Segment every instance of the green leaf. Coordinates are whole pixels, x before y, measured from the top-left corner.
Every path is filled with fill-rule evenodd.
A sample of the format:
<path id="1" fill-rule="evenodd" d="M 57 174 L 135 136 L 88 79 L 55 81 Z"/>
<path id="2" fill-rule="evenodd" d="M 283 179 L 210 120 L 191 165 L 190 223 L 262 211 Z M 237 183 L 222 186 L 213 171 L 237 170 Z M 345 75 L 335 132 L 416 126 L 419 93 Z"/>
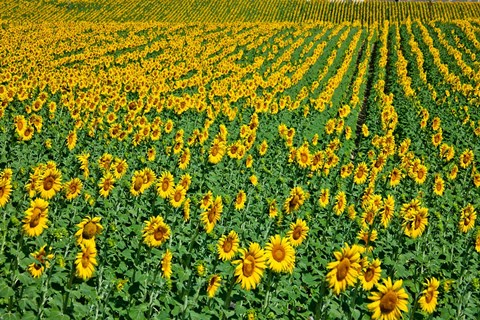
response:
<path id="1" fill-rule="evenodd" d="M 141 304 L 139 305 L 138 305 L 131 307 L 128 314 L 130 318 L 134 320 L 141 319 L 145 319 L 145 315 L 144 312 L 148 310 L 148 308 L 147 304 Z"/>

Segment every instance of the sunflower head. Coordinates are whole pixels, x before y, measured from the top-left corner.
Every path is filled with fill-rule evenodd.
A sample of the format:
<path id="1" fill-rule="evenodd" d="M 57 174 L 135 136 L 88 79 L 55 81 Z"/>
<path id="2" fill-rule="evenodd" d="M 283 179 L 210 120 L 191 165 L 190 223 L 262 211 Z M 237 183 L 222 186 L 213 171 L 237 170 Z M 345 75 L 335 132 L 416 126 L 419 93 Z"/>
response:
<path id="1" fill-rule="evenodd" d="M 374 292 L 369 298 L 372 302 L 366 307 L 373 312 L 372 319 L 400 319 L 402 316 L 402 312 L 408 312 L 408 301 L 409 297 L 405 290 L 402 287 L 403 281 L 399 280 L 392 284 L 391 278 L 387 278 L 386 280 L 383 280 L 383 285 L 377 285 L 378 292 Z"/>

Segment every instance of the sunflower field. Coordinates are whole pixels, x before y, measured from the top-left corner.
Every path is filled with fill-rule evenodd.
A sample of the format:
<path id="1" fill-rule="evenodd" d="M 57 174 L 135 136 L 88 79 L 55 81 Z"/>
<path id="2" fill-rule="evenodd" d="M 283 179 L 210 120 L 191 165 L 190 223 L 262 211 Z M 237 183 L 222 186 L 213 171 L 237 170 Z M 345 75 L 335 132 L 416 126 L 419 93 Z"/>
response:
<path id="1" fill-rule="evenodd" d="M 343 3 L 319 1 L 187 1 L 167 0 L 161 5 L 153 1 L 81 0 L 46 0 L 39 2 L 5 0 L 0 10 L 0 319 L 401 319 L 477 319 L 480 315 L 480 225 L 476 223 L 480 199 L 480 84 L 480 4 L 387 2 Z"/>

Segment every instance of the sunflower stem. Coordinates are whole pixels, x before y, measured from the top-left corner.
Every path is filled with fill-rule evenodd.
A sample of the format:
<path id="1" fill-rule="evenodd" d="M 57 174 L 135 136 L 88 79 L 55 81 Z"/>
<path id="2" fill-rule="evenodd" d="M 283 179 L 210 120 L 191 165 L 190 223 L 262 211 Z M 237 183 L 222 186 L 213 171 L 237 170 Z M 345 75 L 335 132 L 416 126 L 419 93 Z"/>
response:
<path id="1" fill-rule="evenodd" d="M 225 298 L 224 309 L 228 309 L 230 306 L 231 299 L 231 295 L 233 288 L 234 287 L 236 282 L 235 277 L 232 277 L 232 282 L 231 280 L 230 286 L 228 290 Z M 224 312 L 223 316 L 224 320 L 226 318 L 225 314 Z"/>
<path id="2" fill-rule="evenodd" d="M 75 272 L 75 261 L 73 261 L 72 264 L 72 269 L 70 275 L 69 281 L 67 285 L 67 289 L 64 295 L 63 306 L 63 313 L 66 314 L 66 312 L 68 305 L 70 290 L 72 285 Z"/>
<path id="3" fill-rule="evenodd" d="M 315 308 L 315 315 L 314 319 L 317 320 L 321 319 L 320 318 L 320 314 L 322 310 L 321 311 L 321 306 L 323 306 L 323 298 L 325 294 L 326 287 L 326 283 L 327 282 L 323 281 L 318 301 Z"/>
<path id="4" fill-rule="evenodd" d="M 267 288 L 265 296 L 265 300 L 264 304 L 263 313 L 265 314 L 267 310 L 269 303 L 271 295 L 270 293 L 271 285 L 273 277 L 273 272 L 269 272 L 269 275 L 267 281 Z"/>

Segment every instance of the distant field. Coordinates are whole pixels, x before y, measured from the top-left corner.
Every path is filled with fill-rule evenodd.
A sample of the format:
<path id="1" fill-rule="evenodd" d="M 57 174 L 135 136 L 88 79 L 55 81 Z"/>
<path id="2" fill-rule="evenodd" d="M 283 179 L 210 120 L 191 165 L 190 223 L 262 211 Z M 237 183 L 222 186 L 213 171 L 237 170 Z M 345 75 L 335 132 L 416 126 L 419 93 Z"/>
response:
<path id="1" fill-rule="evenodd" d="M 344 2 L 285 0 L 267 0 L 263 1 L 243 0 L 226 1 L 222 0 L 187 0 L 183 1 L 173 0 L 95 0 L 46 0 L 40 1 L 14 0 L 4 0 L 0 9 L 0 19 L 8 20 L 37 22 L 78 21 L 103 22 L 153 21 L 160 22 L 181 22 L 185 23 L 198 22 L 264 22 L 285 21 L 296 22 L 319 21 L 341 22 L 358 20 L 365 24 L 370 24 L 384 20 L 397 21 L 402 21 L 409 17 L 413 20 L 418 19 L 426 20 L 441 19 L 447 20 L 480 17 L 480 4 L 472 2 L 454 3 L 446 3 L 438 1 L 428 2 L 385 2 L 369 1 L 357 3 L 351 2 Z"/>
<path id="2" fill-rule="evenodd" d="M 480 203 L 480 61 L 480 21 L 478 4 L 448 4 L 373 2 L 361 4 L 277 1 L 212 2 L 206 1 L 3 1 L 0 32 L 0 319 L 331 319 L 478 319 L 480 304 L 480 226 L 476 221 Z"/>

